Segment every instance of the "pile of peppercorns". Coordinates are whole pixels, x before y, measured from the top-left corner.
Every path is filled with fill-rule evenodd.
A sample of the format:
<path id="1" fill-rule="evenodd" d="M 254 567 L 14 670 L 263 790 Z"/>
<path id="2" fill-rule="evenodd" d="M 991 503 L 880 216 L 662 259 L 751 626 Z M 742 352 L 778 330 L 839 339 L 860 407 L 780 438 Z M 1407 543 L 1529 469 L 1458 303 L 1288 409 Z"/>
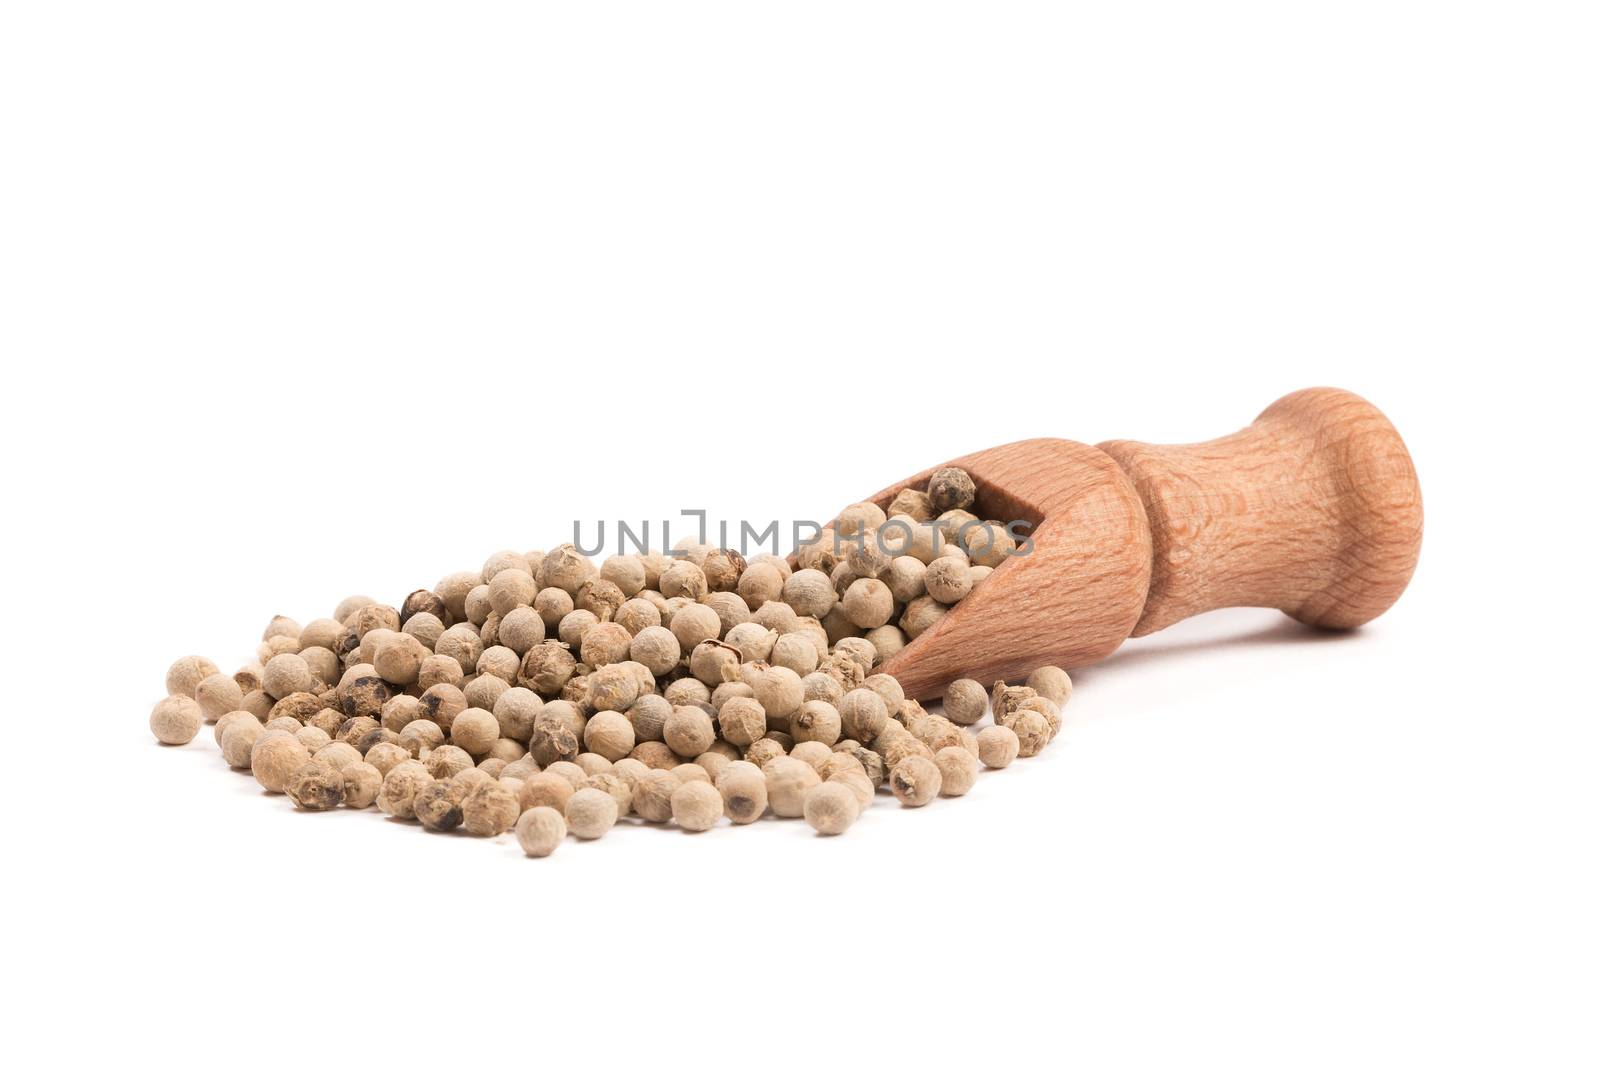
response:
<path id="1" fill-rule="evenodd" d="M 255 661 L 227 676 L 201 656 L 174 662 L 149 725 L 162 744 L 185 745 L 208 721 L 225 760 L 305 810 L 371 807 L 434 830 L 494 836 L 512 830 L 528 855 L 548 856 L 567 835 L 596 839 L 626 816 L 702 832 L 720 823 L 802 817 L 820 834 L 844 833 L 884 785 L 908 808 L 968 792 L 980 771 L 1037 754 L 1058 732 L 1072 682 L 1060 667 L 1040 667 L 1020 686 L 956 680 L 935 714 L 906 697 L 894 677 L 870 672 L 943 616 L 1017 547 L 1005 525 L 973 516 L 974 484 L 965 471 L 948 467 L 933 474 L 926 491 L 904 490 L 885 511 L 872 503 L 853 504 L 790 562 L 692 543 L 665 554 L 612 555 L 599 566 L 568 544 L 547 552 L 496 552 L 479 571 L 459 573 L 407 596 L 398 609 L 358 595 L 305 627 L 279 615 L 267 627 Z M 993 724 L 972 730 L 992 711 Z"/>

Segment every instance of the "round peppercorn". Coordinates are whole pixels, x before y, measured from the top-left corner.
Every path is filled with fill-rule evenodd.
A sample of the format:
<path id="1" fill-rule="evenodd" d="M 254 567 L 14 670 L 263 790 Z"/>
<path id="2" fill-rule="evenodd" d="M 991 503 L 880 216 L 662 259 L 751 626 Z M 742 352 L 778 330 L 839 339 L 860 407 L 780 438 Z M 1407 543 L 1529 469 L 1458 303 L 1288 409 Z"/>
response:
<path id="1" fill-rule="evenodd" d="M 169 695 L 154 706 L 149 721 L 151 732 L 164 745 L 185 745 L 197 735 L 202 725 L 201 706 L 191 697 L 182 695 Z"/>
<path id="2" fill-rule="evenodd" d="M 314 760 L 300 764 L 288 777 L 284 790 L 298 808 L 310 811 L 321 811 L 330 810 L 343 802 L 345 793 L 342 769 Z"/>
<path id="3" fill-rule="evenodd" d="M 845 693 L 839 702 L 838 709 L 844 734 L 849 738 L 868 745 L 883 732 L 889 720 L 887 706 L 881 695 L 869 688 L 862 686 Z"/>
<path id="4" fill-rule="evenodd" d="M 985 728 L 978 733 L 979 758 L 986 767 L 997 769 L 1007 767 L 1018 755 L 1020 744 L 1018 737 L 1008 726 L 993 725 Z"/>
<path id="5" fill-rule="evenodd" d="M 841 782 L 824 782 L 809 791 L 804 800 L 803 815 L 808 825 L 821 835 L 836 835 L 844 832 L 852 826 L 860 814 L 860 806 L 856 792 Z"/>
<path id="6" fill-rule="evenodd" d="M 930 477 L 927 492 L 928 501 L 934 511 L 941 514 L 948 511 L 971 508 L 976 496 L 974 481 L 965 471 L 952 466 L 935 470 Z"/>
<path id="7" fill-rule="evenodd" d="M 723 797 L 716 787 L 705 781 L 692 781 L 682 785 L 672 793 L 670 804 L 673 819 L 682 829 L 693 832 L 701 832 L 711 829 L 722 816 L 724 811 Z"/>
<path id="8" fill-rule="evenodd" d="M 1018 740 L 1018 755 L 1026 758 L 1039 754 L 1050 739 L 1050 728 L 1048 723 L 1038 711 L 1029 708 L 1017 711 L 1006 717 L 1003 725 L 1010 727 Z"/>
<path id="9" fill-rule="evenodd" d="M 978 722 L 989 709 L 988 694 L 980 683 L 972 679 L 958 679 L 950 684 L 943 699 L 943 712 L 950 721 L 962 725 L 972 725 Z"/>
<path id="10" fill-rule="evenodd" d="M 762 769 L 767 781 L 768 803 L 775 815 L 786 818 L 801 817 L 806 795 L 822 782 L 812 765 L 789 756 L 777 756 L 766 763 Z"/>
<path id="11" fill-rule="evenodd" d="M 680 757 L 691 759 L 708 750 L 715 739 L 715 735 L 710 715 L 704 710 L 694 705 L 674 707 L 663 725 L 663 739 L 672 752 Z"/>
<path id="12" fill-rule="evenodd" d="M 515 833 L 518 843 L 528 856 L 539 858 L 548 856 L 554 852 L 566 835 L 567 828 L 564 818 L 559 812 L 547 807 L 533 807 L 523 812 L 515 824 Z"/>
<path id="13" fill-rule="evenodd" d="M 369 807 L 373 804 L 383 783 L 383 775 L 377 767 L 364 762 L 353 762 L 338 768 L 341 779 L 343 804 L 347 807 L 361 809 Z"/>
<path id="14" fill-rule="evenodd" d="M 612 761 L 619 760 L 626 757 L 636 745 L 634 727 L 626 716 L 615 710 L 601 710 L 589 719 L 585 726 L 583 735 L 584 745 L 589 751 Z"/>
<path id="15" fill-rule="evenodd" d="M 456 715 L 450 727 L 451 743 L 472 756 L 484 756 L 499 737 L 499 724 L 494 713 L 472 706 Z M 520 573 L 512 570 L 501 573 Z"/>
<path id="16" fill-rule="evenodd" d="M 904 807 L 921 807 L 938 795 L 941 787 L 940 769 L 930 760 L 920 755 L 907 757 L 898 761 L 888 776 L 891 790 Z"/>
<path id="17" fill-rule="evenodd" d="M 283 793 L 290 775 L 303 764 L 311 760 L 311 753 L 296 738 L 289 734 L 269 731 L 260 737 L 252 749 L 250 763 L 252 773 L 262 788 L 271 793 Z"/>
<path id="18" fill-rule="evenodd" d="M 615 799 L 607 792 L 596 788 L 586 786 L 577 790 L 568 802 L 565 813 L 569 829 L 575 836 L 585 839 L 599 839 L 615 824 L 618 817 L 618 806 Z"/>
<path id="19" fill-rule="evenodd" d="M 461 805 L 466 796 L 468 785 L 455 780 L 435 781 L 417 791 L 413 803 L 416 818 L 428 831 L 447 832 L 453 830 L 462 824 L 464 817 Z"/>
<path id="20" fill-rule="evenodd" d="M 717 719 L 723 737 L 737 746 L 746 747 L 767 733 L 767 717 L 762 704 L 752 697 L 734 696 L 725 701 L 718 712 Z"/>
<path id="21" fill-rule="evenodd" d="M 950 797 L 961 796 L 968 792 L 975 782 L 979 769 L 979 758 L 963 746 L 955 745 L 941 748 L 935 752 L 933 762 L 940 775 L 940 795 Z"/>
<path id="22" fill-rule="evenodd" d="M 1036 669 L 1028 675 L 1025 684 L 1039 695 L 1048 699 L 1059 708 L 1065 706 L 1072 694 L 1072 682 L 1066 671 L 1054 666 L 1045 666 Z"/>
<path id="23" fill-rule="evenodd" d="M 462 825 L 469 833 L 479 836 L 496 836 L 509 830 L 516 824 L 521 812 L 521 807 L 517 794 L 510 788 L 497 782 L 491 782 L 471 791 L 462 802 Z"/>
<path id="24" fill-rule="evenodd" d="M 219 672 L 213 661 L 199 656 L 185 656 L 173 662 L 166 675 L 166 688 L 169 695 L 182 696 L 191 699 L 195 699 L 199 683 L 206 678 Z"/>

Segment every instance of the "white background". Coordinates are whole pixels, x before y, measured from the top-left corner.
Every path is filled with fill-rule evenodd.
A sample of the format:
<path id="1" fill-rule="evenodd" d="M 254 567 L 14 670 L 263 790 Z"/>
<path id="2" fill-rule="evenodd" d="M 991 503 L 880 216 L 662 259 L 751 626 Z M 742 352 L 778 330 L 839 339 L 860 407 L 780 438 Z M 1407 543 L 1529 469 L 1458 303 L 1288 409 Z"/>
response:
<path id="1" fill-rule="evenodd" d="M 1597 37 L 1591 5 L 1526 2 L 1164 5 L 352 4 L 11 4 L 0 21 L 0 323 L 9 609 L 5 614 L 11 859 L 3 959 L 13 1052 L 154 1052 L 173 1062 L 434 1059 L 952 1060 L 1027 1054 L 1090 1063 L 1594 1063 L 1597 981 L 1592 384 L 1597 345 Z M 969 797 L 902 812 L 885 799 L 840 840 L 774 821 L 697 836 L 633 825 L 534 863 L 512 841 L 433 836 L 370 812 L 302 816 L 223 767 L 206 732 L 186 750 L 159 750 L 144 725 L 170 659 L 196 651 L 234 668 L 275 611 L 309 620 L 355 591 L 392 600 L 491 554 L 568 540 L 573 518 L 661 517 L 695 506 L 732 519 L 817 517 L 928 463 L 1026 435 L 1192 441 L 1235 430 L 1281 393 L 1314 383 L 1350 387 L 1382 407 L 1409 441 L 1423 483 L 1428 529 L 1416 581 L 1394 610 L 1355 636 L 1328 639 L 1248 609 L 1183 623 L 1077 675 L 1071 730 L 1041 758 L 983 778 Z"/>

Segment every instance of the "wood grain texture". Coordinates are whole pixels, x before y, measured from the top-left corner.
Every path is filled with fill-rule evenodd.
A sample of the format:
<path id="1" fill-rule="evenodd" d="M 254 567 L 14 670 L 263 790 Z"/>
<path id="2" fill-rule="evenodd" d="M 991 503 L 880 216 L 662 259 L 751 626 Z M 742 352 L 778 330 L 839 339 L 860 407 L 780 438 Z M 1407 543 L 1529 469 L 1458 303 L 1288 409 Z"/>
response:
<path id="1" fill-rule="evenodd" d="M 1412 461 L 1399 435 L 1379 410 L 1356 395 L 1336 389 L 1309 389 L 1286 396 L 1266 409 L 1253 425 L 1230 436 L 1199 444 L 1167 447 L 1117 440 L 1100 446 L 1128 472 L 1148 512 L 1154 553 L 1149 596 L 1133 635 L 1152 633 L 1191 615 L 1226 606 L 1275 606 L 1304 623 L 1331 628 L 1357 627 L 1384 612 L 1404 591 L 1418 560 L 1422 531 L 1421 493 Z"/>
<path id="2" fill-rule="evenodd" d="M 1351 392 L 1312 388 L 1283 397 L 1240 433 L 1201 444 L 1166 446 L 1116 440 L 1096 447 L 1059 439 L 1032 438 L 939 463 L 966 469 L 978 487 L 975 513 L 985 518 L 1033 523 L 1031 553 L 1011 558 L 929 630 L 877 669 L 895 676 L 913 698 L 936 697 L 956 678 L 1016 680 L 1039 665 L 1078 667 L 1109 656 L 1128 637 L 1151 633 L 1191 615 L 1226 606 L 1273 606 L 1312 626 L 1357 627 L 1389 608 L 1404 590 L 1417 563 L 1422 527 L 1420 490 L 1410 456 L 1396 431 L 1377 409 Z M 869 497 L 884 508 L 903 487 L 924 488 L 932 467 Z"/>
<path id="3" fill-rule="evenodd" d="M 1104 659 L 1128 636 L 1140 615 L 1150 574 L 1151 540 L 1143 506 L 1130 481 L 1105 453 L 1081 443 L 1055 439 L 1031 439 L 939 463 L 966 469 L 978 487 L 976 514 L 1008 521 L 1018 519 L 1032 523 L 1032 552 L 1009 559 L 934 626 L 879 668 L 895 676 L 910 697 L 940 696 L 950 681 L 967 676 L 985 683 L 1019 677 L 1040 664 L 1076 666 Z M 934 467 L 877 493 L 871 500 L 885 507 L 903 487 L 925 484 Z"/>

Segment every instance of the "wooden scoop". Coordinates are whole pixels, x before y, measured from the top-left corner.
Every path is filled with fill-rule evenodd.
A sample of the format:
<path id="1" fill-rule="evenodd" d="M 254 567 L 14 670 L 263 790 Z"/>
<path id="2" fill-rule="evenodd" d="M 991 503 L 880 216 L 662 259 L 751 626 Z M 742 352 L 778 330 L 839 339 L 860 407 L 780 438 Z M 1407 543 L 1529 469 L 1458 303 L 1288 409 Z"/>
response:
<path id="1" fill-rule="evenodd" d="M 896 676 L 910 698 L 938 696 L 956 678 L 1017 680 L 1038 665 L 1081 666 L 1107 657 L 1128 637 L 1149 634 L 1191 615 L 1227 606 L 1275 607 L 1312 626 L 1341 629 L 1359 626 L 1383 613 L 1404 591 L 1418 559 L 1422 530 L 1421 494 L 1412 461 L 1397 431 L 1375 407 L 1349 392 L 1321 387 L 1293 393 L 1272 404 L 1245 430 L 1210 442 L 1172 447 L 1114 440 L 1095 447 L 1060 439 L 1032 439 L 989 449 L 938 465 L 965 468 L 977 486 L 976 515 L 1031 523 L 1032 550 L 1009 558 L 941 620 L 878 669 Z M 884 508 L 902 488 L 925 486 L 932 468 L 878 492 L 871 500 Z"/>

